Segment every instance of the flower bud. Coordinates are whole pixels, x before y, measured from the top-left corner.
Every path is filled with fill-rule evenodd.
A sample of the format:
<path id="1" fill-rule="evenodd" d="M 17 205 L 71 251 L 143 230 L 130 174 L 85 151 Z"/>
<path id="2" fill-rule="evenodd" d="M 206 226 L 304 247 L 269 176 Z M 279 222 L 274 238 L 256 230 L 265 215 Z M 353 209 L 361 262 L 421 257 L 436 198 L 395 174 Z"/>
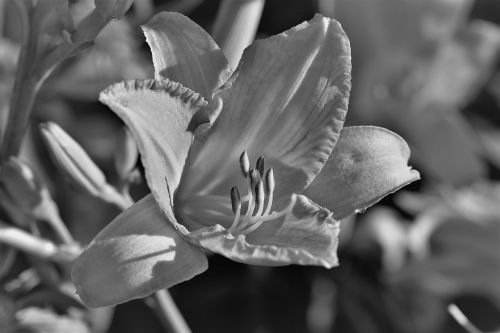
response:
<path id="1" fill-rule="evenodd" d="M 81 146 L 61 128 L 54 123 L 49 122 L 41 125 L 41 132 L 54 163 L 58 169 L 67 179 L 81 187 L 94 196 L 98 196 L 104 191 L 107 186 L 106 178 L 103 173 L 99 168 L 91 159 Z"/>
<path id="2" fill-rule="evenodd" d="M 93 0 L 96 8 L 102 16 L 107 17 L 114 19 L 118 19 L 122 18 L 132 5 L 133 0 Z"/>
<path id="3" fill-rule="evenodd" d="M 136 144 L 134 140 L 129 131 L 125 128 L 123 128 L 120 133 L 117 142 L 116 152 L 114 160 L 115 166 L 120 182 L 127 184 L 131 182 L 134 176 L 133 173 L 135 169 L 137 163 L 138 155 L 138 149 Z"/>
<path id="4" fill-rule="evenodd" d="M 2 189 L 11 200 L 11 202 L 25 212 L 30 212 L 40 203 L 42 199 L 40 183 L 36 180 L 32 170 L 25 164 L 13 156 L 3 167 L 0 174 L 0 182 Z"/>

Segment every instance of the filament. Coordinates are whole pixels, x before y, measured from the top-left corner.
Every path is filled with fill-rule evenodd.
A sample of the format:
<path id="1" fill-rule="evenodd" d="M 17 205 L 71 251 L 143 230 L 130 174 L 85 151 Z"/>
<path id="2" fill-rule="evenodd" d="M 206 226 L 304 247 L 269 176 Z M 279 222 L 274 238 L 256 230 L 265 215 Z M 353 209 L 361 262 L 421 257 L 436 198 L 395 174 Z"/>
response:
<path id="1" fill-rule="evenodd" d="M 286 208 L 280 211 L 271 213 L 273 203 L 274 191 L 275 186 L 273 169 L 269 168 L 264 174 L 264 157 L 262 156 L 257 160 L 256 169 L 249 170 L 249 159 L 245 150 L 240 157 L 240 167 L 243 175 L 247 180 L 247 196 L 240 199 L 238 190 L 235 186 L 231 190 L 231 201 L 234 214 L 234 218 L 228 232 L 234 235 L 247 235 L 260 227 L 266 221 L 276 220 L 290 212 L 293 208 L 297 199 L 294 196 Z M 242 202 L 246 202 L 246 211 L 242 213 Z M 255 207 L 258 210 L 254 213 Z"/>

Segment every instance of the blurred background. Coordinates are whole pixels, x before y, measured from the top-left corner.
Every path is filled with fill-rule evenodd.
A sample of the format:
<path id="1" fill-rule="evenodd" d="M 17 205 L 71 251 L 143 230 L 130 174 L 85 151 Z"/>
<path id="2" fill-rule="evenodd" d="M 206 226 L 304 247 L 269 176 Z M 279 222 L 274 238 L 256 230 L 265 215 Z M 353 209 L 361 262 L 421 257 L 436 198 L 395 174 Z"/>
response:
<path id="1" fill-rule="evenodd" d="M 193 332 L 405 333 L 466 332 L 447 312 L 449 303 L 455 303 L 482 332 L 500 331 L 500 0 L 256 0 L 264 5 L 258 13 L 256 39 L 279 33 L 311 18 L 317 12 L 339 20 L 351 40 L 353 69 L 352 90 L 346 125 L 379 125 L 395 131 L 409 143 L 412 153 L 410 164 L 421 172 L 421 180 L 386 198 L 366 212 L 341 221 L 340 266 L 333 269 L 293 266 L 277 268 L 259 267 L 239 264 L 217 255 L 210 256 L 208 271 L 169 290 Z M 84 246 L 120 212 L 119 208 L 92 195 L 64 179 L 55 167 L 41 138 L 39 124 L 49 121 L 59 124 L 80 144 L 104 173 L 110 184 L 123 186 L 123 176 L 115 165 L 117 146 L 123 145 L 123 125 L 113 113 L 97 101 L 98 93 L 111 83 L 130 78 L 153 77 L 149 50 L 139 27 L 158 11 L 181 11 L 209 32 L 225 26 L 219 16 L 223 1 L 184 0 L 168 1 L 136 0 L 122 20 L 110 22 L 97 37 L 93 46 L 60 64 L 41 88 L 35 103 L 28 133 L 24 141 L 21 158 L 28 163 L 39 182 L 45 184 L 73 238 Z M 0 236 L 0 332 L 166 332 L 149 299 L 132 301 L 112 309 L 86 310 L 69 292 L 68 265 L 48 260 L 1 242 Z M 19 24 L 12 1 L 0 0 L 0 134 L 4 133 L 20 42 Z M 35 229 L 26 223 L 26 216 L 14 217 L 3 196 L 0 211 L 1 226 L 12 226 L 51 239 L 56 238 L 50 228 L 40 222 Z M 149 192 L 138 167 L 132 180 L 126 178 L 132 197 L 137 200 Z M 84 12 L 92 2 L 70 0 L 74 16 Z"/>

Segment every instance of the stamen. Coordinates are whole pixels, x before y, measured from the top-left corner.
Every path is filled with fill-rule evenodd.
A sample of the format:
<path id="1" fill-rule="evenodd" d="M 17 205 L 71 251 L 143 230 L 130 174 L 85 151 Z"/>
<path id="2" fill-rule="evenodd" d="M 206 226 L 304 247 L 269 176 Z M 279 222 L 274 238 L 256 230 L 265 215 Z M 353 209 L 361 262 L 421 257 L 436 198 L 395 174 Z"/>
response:
<path id="1" fill-rule="evenodd" d="M 241 201 L 238 189 L 236 187 L 232 187 L 230 194 L 231 196 L 231 200 L 233 212 L 235 213 L 235 216 L 232 224 L 228 231 L 231 233 L 235 230 L 239 222 L 240 217 L 241 213 Z"/>
<path id="2" fill-rule="evenodd" d="M 238 187 L 232 187 L 230 193 L 231 199 L 232 209 L 235 214 L 238 209 L 241 209 L 241 200 L 239 192 L 237 188 Z"/>
<path id="3" fill-rule="evenodd" d="M 271 168 L 269 169 L 268 169 L 265 176 L 266 194 L 269 195 L 274 191 L 275 185 L 274 172 L 272 168 Z"/>
<path id="4" fill-rule="evenodd" d="M 258 209 L 256 215 L 254 216 L 260 216 L 262 213 L 264 205 L 264 185 L 262 181 L 260 179 L 255 188 L 256 202 L 257 206 L 258 204 Z"/>
<path id="5" fill-rule="evenodd" d="M 246 213 L 245 214 L 244 219 L 242 223 L 238 228 L 238 229 L 246 227 L 246 226 L 249 222 L 253 214 L 256 202 L 256 199 L 255 201 L 253 200 L 255 192 L 254 191 L 256 188 L 256 183 L 260 182 L 260 177 L 258 173 L 255 169 L 251 169 L 249 173 L 248 182 L 248 195 L 249 199 Z"/>
<path id="6" fill-rule="evenodd" d="M 247 210 L 245 214 L 246 217 L 250 217 L 250 214 L 253 213 L 254 204 L 253 199 L 253 194 L 252 177 L 248 177 L 248 200 Z M 251 175 L 251 172 L 250 173 Z"/>
<path id="7" fill-rule="evenodd" d="M 274 173 L 272 168 L 270 168 L 266 173 L 265 177 L 266 187 L 266 193 L 269 197 L 268 201 L 264 215 L 268 215 L 270 212 L 273 202 L 273 195 L 275 186 Z"/>
<path id="8" fill-rule="evenodd" d="M 240 164 L 240 168 L 242 173 L 245 178 L 248 177 L 249 172 L 250 168 L 250 164 L 248 155 L 245 149 L 240 156 L 239 160 Z"/>
<path id="9" fill-rule="evenodd" d="M 253 190 L 257 184 L 261 179 L 260 173 L 255 169 L 251 169 L 253 170 L 250 170 L 250 174 L 251 186 Z"/>
<path id="10" fill-rule="evenodd" d="M 257 161 L 255 169 L 250 169 L 250 163 L 247 152 L 244 150 L 239 159 L 240 168 L 243 175 L 247 179 L 248 185 L 248 195 L 242 199 L 246 203 L 246 210 L 244 215 L 241 214 L 242 208 L 242 200 L 237 188 L 233 187 L 230 192 L 232 209 L 235 215 L 233 222 L 228 230 L 230 234 L 238 235 L 240 234 L 245 235 L 254 231 L 267 221 L 275 220 L 291 211 L 295 204 L 296 199 L 294 196 L 288 206 L 279 212 L 270 213 L 272 208 L 275 185 L 274 170 L 271 168 L 265 172 L 264 157 L 260 156 Z M 255 206 L 257 210 L 254 215 Z M 268 196 L 266 205 L 266 196 Z"/>
<path id="11" fill-rule="evenodd" d="M 260 156 L 257 160 L 256 164 L 256 168 L 259 172 L 260 176 L 263 177 L 264 175 L 264 169 L 265 171 L 264 164 L 264 157 L 262 156 Z"/>
<path id="12" fill-rule="evenodd" d="M 294 196 L 293 196 L 288 206 L 279 212 L 274 213 L 262 218 L 259 218 L 259 220 L 245 229 L 238 228 L 238 230 L 242 235 L 246 235 L 254 231 L 258 228 L 260 227 L 263 222 L 277 219 L 285 215 L 291 211 L 295 205 L 296 201 L 296 197 Z"/>
<path id="13" fill-rule="evenodd" d="M 253 169 L 251 169 L 249 175 L 250 183 L 249 194 L 255 195 L 255 191 L 257 184 L 260 180 L 260 175 L 257 170 Z M 254 208 L 256 203 L 255 201 L 250 201 L 249 204 L 246 214 L 247 217 L 253 215 Z"/>

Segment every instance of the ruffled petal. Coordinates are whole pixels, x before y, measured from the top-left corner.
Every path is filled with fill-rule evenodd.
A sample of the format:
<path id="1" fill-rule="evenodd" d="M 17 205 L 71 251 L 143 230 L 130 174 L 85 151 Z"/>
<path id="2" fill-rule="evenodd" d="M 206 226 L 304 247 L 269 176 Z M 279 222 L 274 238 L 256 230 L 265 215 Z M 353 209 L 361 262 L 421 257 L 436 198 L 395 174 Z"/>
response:
<path id="1" fill-rule="evenodd" d="M 235 261 L 250 264 L 270 266 L 279 266 L 291 264 L 310 265 L 322 266 L 328 268 L 338 265 L 338 260 L 336 251 L 338 244 L 339 223 L 332 218 L 332 214 L 326 209 L 319 207 L 304 196 L 296 195 L 294 208 L 280 219 L 265 222 L 255 231 L 247 235 L 233 236 L 221 225 L 200 229 L 193 233 L 186 235 L 196 244 Z"/>
<path id="2" fill-rule="evenodd" d="M 330 158 L 321 172 L 304 192 L 304 194 L 319 204 L 330 209 L 336 219 L 342 219 L 372 205 L 385 196 L 420 178 L 419 173 L 407 165 L 410 154 L 408 146 L 404 140 L 396 134 L 383 128 L 371 126 L 361 126 L 359 127 L 347 127 L 342 130 L 340 137 Z"/>
<path id="3" fill-rule="evenodd" d="M 199 93 L 209 101 L 215 91 L 231 76 L 231 69 L 223 53 L 207 32 L 184 15 L 171 12 L 163 12 L 154 16 L 147 24 L 142 27 L 152 53 L 156 79 L 166 78 L 180 83 Z"/>
<path id="4" fill-rule="evenodd" d="M 100 101 L 108 105 L 124 122 L 128 127 L 137 143 L 145 170 L 145 176 L 151 191 L 163 209 L 168 209 L 172 202 L 171 194 L 177 188 L 193 136 L 192 131 L 197 126 L 195 114 L 208 103 L 199 95 L 177 83 L 167 80 L 136 80 L 118 83 L 111 86 L 100 94 Z"/>
<path id="5" fill-rule="evenodd" d="M 72 278 L 78 293 L 84 303 L 91 307 L 98 307 L 118 304 L 132 299 L 144 297 L 160 289 L 167 288 L 181 282 L 185 281 L 206 270 L 208 266 L 206 257 L 202 250 L 186 241 L 168 221 L 150 194 L 121 214 L 109 225 L 103 229 L 77 259 L 73 265 Z"/>
<path id="6" fill-rule="evenodd" d="M 226 195 L 235 180 L 239 180 L 238 185 L 245 186 L 244 180 L 237 176 L 239 171 L 238 157 L 245 149 L 253 162 L 261 155 L 265 157 L 267 165 L 275 169 L 278 196 L 291 194 L 304 189 L 321 169 L 331 153 L 342 127 L 346 113 L 350 88 L 350 73 L 351 67 L 349 42 L 339 23 L 333 20 L 318 15 L 313 19 L 274 37 L 257 41 L 245 50 L 238 68 L 230 81 L 232 86 L 219 94 L 223 101 L 222 111 L 210 130 L 197 137 L 190 154 L 189 166 L 180 189 L 181 195 L 204 192 Z"/>

